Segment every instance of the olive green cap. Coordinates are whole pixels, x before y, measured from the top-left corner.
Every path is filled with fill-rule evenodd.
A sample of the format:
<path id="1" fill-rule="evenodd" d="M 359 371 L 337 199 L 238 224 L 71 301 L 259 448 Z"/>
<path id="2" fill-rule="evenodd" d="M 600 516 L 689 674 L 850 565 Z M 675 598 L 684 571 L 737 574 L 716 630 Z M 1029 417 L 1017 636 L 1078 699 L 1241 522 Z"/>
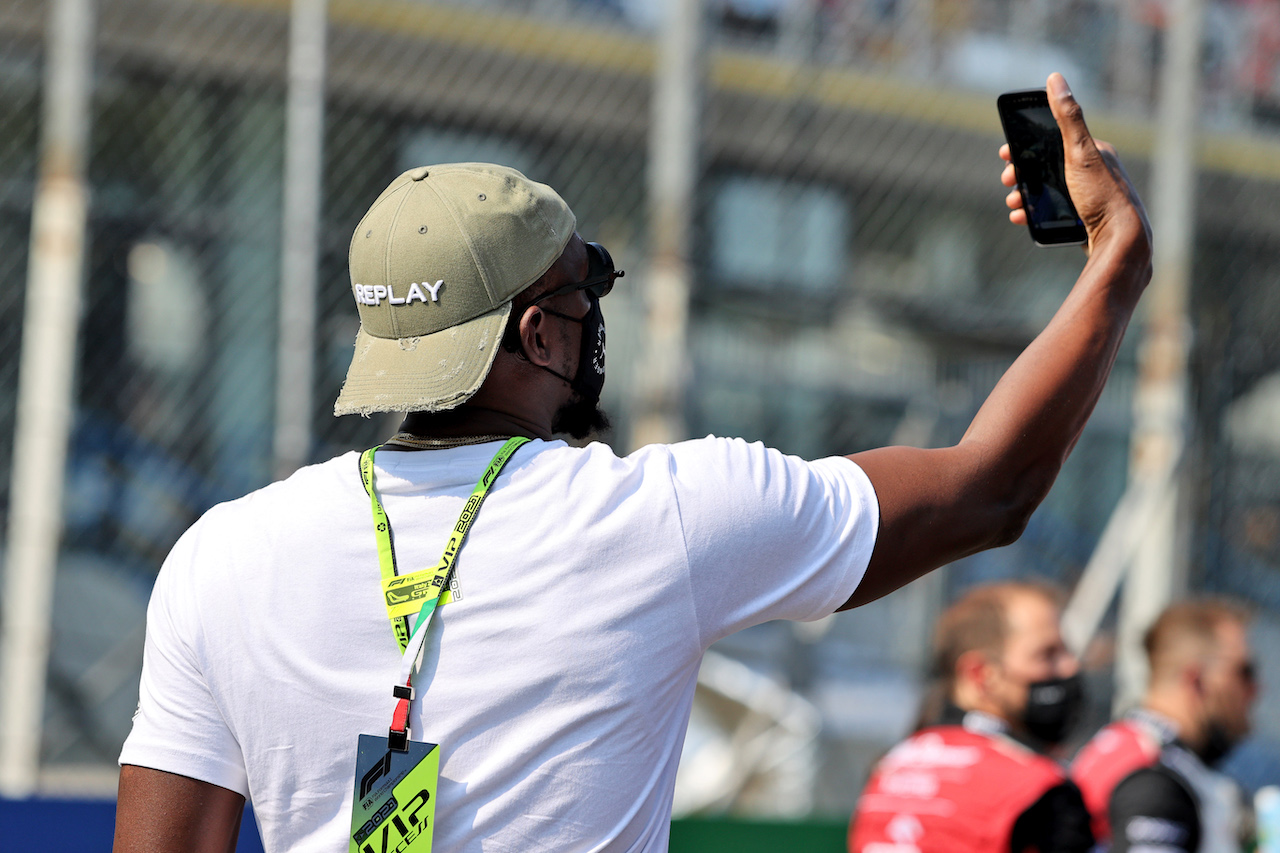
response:
<path id="1" fill-rule="evenodd" d="M 576 229 L 574 213 L 553 189 L 507 167 L 476 162 L 419 167 L 402 174 L 377 198 L 354 232 L 349 253 L 351 284 L 361 323 L 346 380 L 335 404 L 335 414 L 445 410 L 461 404 L 480 389 L 499 348 L 514 297 L 537 280 L 557 261 Z"/>

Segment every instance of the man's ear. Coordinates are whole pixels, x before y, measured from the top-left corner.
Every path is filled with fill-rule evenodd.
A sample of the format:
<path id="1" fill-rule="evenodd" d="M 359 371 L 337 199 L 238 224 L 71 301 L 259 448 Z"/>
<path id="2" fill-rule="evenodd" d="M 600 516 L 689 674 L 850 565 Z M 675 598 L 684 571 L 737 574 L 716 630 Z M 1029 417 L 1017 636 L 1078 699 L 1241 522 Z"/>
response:
<path id="1" fill-rule="evenodd" d="M 547 316 L 538 306 L 532 305 L 525 308 L 518 325 L 519 336 L 522 343 L 525 357 L 533 364 L 545 367 L 551 365 L 551 351 L 548 345 L 546 322 Z"/>
<path id="2" fill-rule="evenodd" d="M 1197 663 L 1186 666 L 1182 671 L 1181 676 L 1184 686 L 1188 689 L 1196 696 L 1202 699 L 1205 695 L 1206 689 L 1204 681 L 1205 673 L 1205 667 L 1201 664 Z"/>
<path id="3" fill-rule="evenodd" d="M 963 653 L 957 658 L 955 669 L 955 677 L 956 683 L 967 683 L 980 692 L 986 694 L 991 668 L 991 664 L 986 654 L 979 650 L 971 650 Z"/>

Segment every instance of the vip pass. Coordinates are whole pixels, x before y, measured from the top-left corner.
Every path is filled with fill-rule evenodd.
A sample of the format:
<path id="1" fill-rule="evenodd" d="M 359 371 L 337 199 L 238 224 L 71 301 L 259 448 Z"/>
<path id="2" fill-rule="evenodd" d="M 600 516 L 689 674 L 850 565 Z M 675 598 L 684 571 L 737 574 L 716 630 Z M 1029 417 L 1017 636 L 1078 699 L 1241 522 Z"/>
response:
<path id="1" fill-rule="evenodd" d="M 396 295 L 394 285 L 371 285 L 353 284 L 353 290 L 357 303 L 372 306 L 380 305 L 385 298 L 391 305 L 404 305 L 419 301 L 423 303 L 439 301 L 439 293 L 444 283 L 442 279 L 433 283 L 425 281 L 420 283 L 416 282 L 410 284 L 407 293 L 402 297 Z"/>

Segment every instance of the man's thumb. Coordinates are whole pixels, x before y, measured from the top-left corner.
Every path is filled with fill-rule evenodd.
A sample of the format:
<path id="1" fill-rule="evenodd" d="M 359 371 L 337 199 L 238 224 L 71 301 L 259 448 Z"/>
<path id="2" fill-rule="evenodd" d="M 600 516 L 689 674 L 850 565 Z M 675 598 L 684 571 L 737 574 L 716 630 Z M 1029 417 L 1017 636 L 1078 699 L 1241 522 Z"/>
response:
<path id="1" fill-rule="evenodd" d="M 1082 109 L 1076 101 L 1064 77 L 1059 72 L 1053 72 L 1047 80 L 1047 93 L 1050 106 L 1063 136 L 1065 146 L 1069 149 L 1092 148 L 1092 139 L 1084 120 Z"/>

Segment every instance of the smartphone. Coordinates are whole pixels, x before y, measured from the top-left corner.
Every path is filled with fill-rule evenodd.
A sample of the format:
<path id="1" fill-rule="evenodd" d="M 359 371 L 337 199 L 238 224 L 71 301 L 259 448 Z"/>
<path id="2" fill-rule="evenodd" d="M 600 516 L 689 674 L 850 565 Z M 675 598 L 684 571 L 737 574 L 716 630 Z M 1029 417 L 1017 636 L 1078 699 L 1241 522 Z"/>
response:
<path id="1" fill-rule="evenodd" d="M 1087 233 L 1071 199 L 1066 183 L 1064 146 L 1060 130 L 1049 106 L 1046 91 L 1042 89 L 1007 92 L 998 97 L 997 106 L 1006 139 L 1009 145 L 1030 233 L 1035 243 L 1042 246 L 1084 244 L 1087 240 Z"/>

